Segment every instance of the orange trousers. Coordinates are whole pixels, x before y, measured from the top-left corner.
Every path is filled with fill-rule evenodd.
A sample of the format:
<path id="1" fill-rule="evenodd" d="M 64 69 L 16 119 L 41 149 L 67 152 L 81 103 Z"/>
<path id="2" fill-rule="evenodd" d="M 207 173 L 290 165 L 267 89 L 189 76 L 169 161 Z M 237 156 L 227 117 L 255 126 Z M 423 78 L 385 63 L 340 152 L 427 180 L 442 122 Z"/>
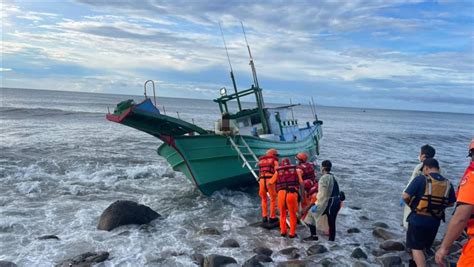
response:
<path id="1" fill-rule="evenodd" d="M 462 253 L 457 264 L 458 267 L 470 267 L 474 266 L 474 240 L 472 237 L 465 245 L 462 251 Z"/>
<path id="2" fill-rule="evenodd" d="M 287 215 L 286 213 L 288 209 L 290 220 L 290 236 L 295 236 L 296 232 L 297 219 L 298 203 L 298 193 L 291 193 L 281 189 L 278 193 L 278 206 L 280 214 L 280 230 L 281 234 L 286 235 L 287 233 L 287 228 L 286 219 Z"/>
<path id="3" fill-rule="evenodd" d="M 262 213 L 262 217 L 268 217 L 268 198 L 270 198 L 270 218 L 274 219 L 276 217 L 277 195 L 275 187 L 275 184 L 271 185 L 269 183 L 270 179 L 263 179 L 263 178 L 259 180 L 259 194 L 261 198 Z"/>

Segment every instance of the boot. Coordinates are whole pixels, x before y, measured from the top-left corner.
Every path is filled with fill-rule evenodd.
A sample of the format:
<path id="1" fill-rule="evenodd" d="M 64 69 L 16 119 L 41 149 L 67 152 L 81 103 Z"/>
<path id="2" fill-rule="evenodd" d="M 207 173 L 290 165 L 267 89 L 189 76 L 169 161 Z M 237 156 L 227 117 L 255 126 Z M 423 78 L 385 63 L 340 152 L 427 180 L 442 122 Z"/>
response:
<path id="1" fill-rule="evenodd" d="M 316 236 L 311 235 L 311 236 L 304 238 L 303 241 L 318 241 L 318 237 Z"/>
<path id="2" fill-rule="evenodd" d="M 269 221 L 270 224 L 273 224 L 279 222 L 279 219 L 277 218 L 270 218 Z"/>
<path id="3" fill-rule="evenodd" d="M 268 218 L 266 217 L 262 217 L 262 223 L 268 223 Z"/>

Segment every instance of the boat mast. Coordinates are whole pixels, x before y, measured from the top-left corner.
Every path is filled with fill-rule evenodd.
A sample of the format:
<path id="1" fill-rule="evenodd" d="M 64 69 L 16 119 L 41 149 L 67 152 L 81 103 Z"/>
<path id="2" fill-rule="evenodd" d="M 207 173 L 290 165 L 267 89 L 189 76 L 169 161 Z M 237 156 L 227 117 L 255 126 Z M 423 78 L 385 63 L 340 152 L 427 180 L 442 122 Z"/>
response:
<path id="1" fill-rule="evenodd" d="M 259 87 L 257 75 L 255 66 L 251 52 L 250 46 L 249 46 L 244 27 L 243 23 L 241 20 L 241 24 L 249 55 L 249 65 L 251 66 L 254 83 L 254 85 L 256 88 L 256 94 L 257 106 L 258 106 L 261 117 L 262 125 L 265 133 L 270 133 L 267 120 L 264 109 L 265 107 L 261 88 Z"/>
<path id="2" fill-rule="evenodd" d="M 219 26 L 224 44 L 230 68 L 230 75 L 233 85 L 235 93 L 236 95 L 238 92 L 234 75 L 231 63 L 230 58 L 226 44 L 226 43 L 222 29 L 220 22 L 219 21 Z M 239 109 L 240 112 L 242 109 L 240 101 L 240 100 L 237 96 L 237 101 Z"/>

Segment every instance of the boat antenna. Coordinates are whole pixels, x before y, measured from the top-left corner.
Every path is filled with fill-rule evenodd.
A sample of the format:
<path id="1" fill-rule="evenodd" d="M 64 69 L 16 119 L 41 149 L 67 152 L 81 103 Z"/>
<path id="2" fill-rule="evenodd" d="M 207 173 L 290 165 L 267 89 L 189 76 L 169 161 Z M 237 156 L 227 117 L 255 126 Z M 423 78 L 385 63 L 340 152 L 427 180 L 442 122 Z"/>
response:
<path id="1" fill-rule="evenodd" d="M 250 46 L 249 46 L 244 27 L 242 20 L 241 22 L 242 30 L 243 32 L 247 47 L 249 55 L 250 60 L 249 65 L 251 66 L 252 72 L 253 77 L 255 86 L 258 88 L 260 88 L 259 87 L 256 70 L 253 59 L 251 52 Z"/>
<path id="2" fill-rule="evenodd" d="M 231 63 L 230 58 L 227 47 L 226 43 L 222 29 L 220 22 L 219 21 L 219 26 L 224 45 L 226 52 L 228 61 L 230 68 L 230 75 L 233 85 L 235 93 L 237 96 L 238 97 L 236 97 L 239 109 L 240 112 L 242 109 L 239 97 L 238 96 L 238 92 L 236 84 L 235 77 L 233 73 L 233 69 Z"/>
<path id="3" fill-rule="evenodd" d="M 312 105 L 313 107 L 315 120 L 319 121 L 318 120 L 318 119 L 316 111 L 316 106 L 314 100 L 313 96 L 312 98 L 311 96 Z"/>

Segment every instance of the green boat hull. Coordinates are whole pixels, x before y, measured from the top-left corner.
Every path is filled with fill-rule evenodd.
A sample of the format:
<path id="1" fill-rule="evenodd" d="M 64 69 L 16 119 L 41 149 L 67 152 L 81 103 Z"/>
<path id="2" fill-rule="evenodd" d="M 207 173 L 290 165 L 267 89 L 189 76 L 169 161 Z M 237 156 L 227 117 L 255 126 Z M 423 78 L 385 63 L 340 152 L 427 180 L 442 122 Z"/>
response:
<path id="1" fill-rule="evenodd" d="M 256 180 L 249 169 L 244 165 L 236 150 L 235 150 L 226 136 L 218 135 L 200 135 L 198 136 L 178 136 L 162 144 L 157 150 L 158 154 L 166 159 L 174 170 L 184 173 L 187 178 L 196 185 L 203 194 L 209 195 L 218 190 L 225 188 L 236 188 L 256 184 Z M 264 155 L 267 150 L 271 148 L 275 148 L 279 151 L 280 157 L 288 157 L 293 161 L 296 154 L 300 152 L 305 152 L 314 158 L 319 152 L 319 141 L 322 137 L 322 128 L 320 124 L 316 124 L 311 134 L 306 138 L 297 142 L 282 142 L 248 136 L 241 136 L 245 141 L 257 157 Z M 240 136 L 235 136 L 234 141 L 239 145 Z M 253 161 L 252 156 L 248 156 L 247 161 Z"/>

